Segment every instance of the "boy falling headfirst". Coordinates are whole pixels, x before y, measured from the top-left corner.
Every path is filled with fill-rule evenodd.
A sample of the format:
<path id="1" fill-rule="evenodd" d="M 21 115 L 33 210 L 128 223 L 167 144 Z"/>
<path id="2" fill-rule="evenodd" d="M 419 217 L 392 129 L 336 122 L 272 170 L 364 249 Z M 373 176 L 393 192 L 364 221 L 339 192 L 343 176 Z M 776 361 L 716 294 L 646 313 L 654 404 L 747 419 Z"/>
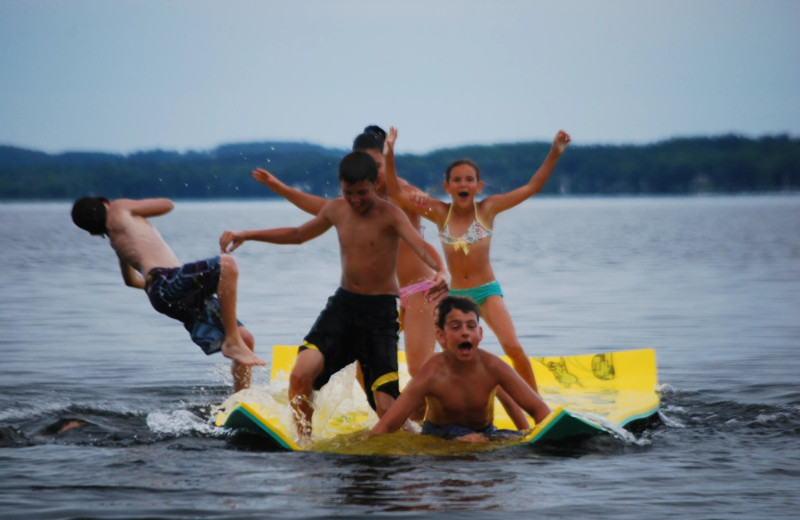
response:
<path id="1" fill-rule="evenodd" d="M 236 306 L 238 269 L 234 259 L 227 254 L 183 265 L 148 218 L 159 216 L 170 212 L 175 205 L 167 198 L 157 198 L 137 200 L 121 199 L 110 201 L 101 197 L 84 197 L 75 202 L 72 209 L 72 219 L 76 225 L 94 235 L 109 237 L 111 247 L 117 254 L 123 279 L 127 286 L 145 290 L 153 307 L 159 312 L 182 322 L 191 335 L 193 341 L 208 354 L 219 352 L 231 359 L 235 391 L 249 387 L 251 366 L 266 364 L 253 353 L 254 337 L 236 318 Z"/>

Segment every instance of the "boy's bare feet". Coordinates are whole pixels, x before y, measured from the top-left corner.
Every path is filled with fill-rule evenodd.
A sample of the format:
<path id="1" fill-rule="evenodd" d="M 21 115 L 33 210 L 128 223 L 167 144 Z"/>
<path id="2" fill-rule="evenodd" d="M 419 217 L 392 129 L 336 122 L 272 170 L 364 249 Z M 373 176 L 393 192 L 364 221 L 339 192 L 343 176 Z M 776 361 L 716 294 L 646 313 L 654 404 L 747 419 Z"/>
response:
<path id="1" fill-rule="evenodd" d="M 233 360 L 243 365 L 248 366 L 260 365 L 261 366 L 267 364 L 257 356 L 247 346 L 234 343 L 225 342 L 222 347 L 221 351 L 224 356 Z"/>

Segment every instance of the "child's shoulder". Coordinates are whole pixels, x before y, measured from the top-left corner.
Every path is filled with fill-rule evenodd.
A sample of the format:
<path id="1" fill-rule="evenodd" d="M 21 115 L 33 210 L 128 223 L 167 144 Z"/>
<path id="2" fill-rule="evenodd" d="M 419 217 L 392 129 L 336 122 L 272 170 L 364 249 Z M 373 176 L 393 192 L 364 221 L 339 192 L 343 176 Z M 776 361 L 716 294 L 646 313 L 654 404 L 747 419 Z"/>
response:
<path id="1" fill-rule="evenodd" d="M 347 206 L 346 202 L 342 196 L 332 199 L 330 199 L 324 204 L 320 210 L 320 214 L 328 213 L 333 212 L 340 211 Z"/>
<path id="2" fill-rule="evenodd" d="M 109 202 L 107 209 L 107 214 L 118 214 L 122 212 L 129 212 L 131 207 L 133 207 L 135 200 L 131 199 L 116 199 Z"/>
<path id="3" fill-rule="evenodd" d="M 394 220 L 400 218 L 406 218 L 404 212 L 397 205 L 379 197 L 375 197 L 373 208 L 372 208 L 368 215 L 376 220 L 381 219 L 385 219 Z"/>
<path id="4" fill-rule="evenodd" d="M 479 357 L 480 355 L 481 362 L 490 367 L 500 366 L 497 364 L 505 364 L 505 362 L 497 355 L 487 351 L 479 347 L 478 351 Z"/>

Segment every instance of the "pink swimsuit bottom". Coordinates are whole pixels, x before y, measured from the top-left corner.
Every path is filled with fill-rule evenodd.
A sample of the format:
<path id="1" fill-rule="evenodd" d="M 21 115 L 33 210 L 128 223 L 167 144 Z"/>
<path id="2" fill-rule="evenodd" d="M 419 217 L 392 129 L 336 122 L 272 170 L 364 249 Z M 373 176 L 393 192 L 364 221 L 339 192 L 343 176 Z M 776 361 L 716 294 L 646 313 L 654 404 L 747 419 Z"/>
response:
<path id="1" fill-rule="evenodd" d="M 413 295 L 417 293 L 426 291 L 435 285 L 429 280 L 425 280 L 418 282 L 402 287 L 399 292 L 401 308 L 405 309 L 409 298 Z"/>

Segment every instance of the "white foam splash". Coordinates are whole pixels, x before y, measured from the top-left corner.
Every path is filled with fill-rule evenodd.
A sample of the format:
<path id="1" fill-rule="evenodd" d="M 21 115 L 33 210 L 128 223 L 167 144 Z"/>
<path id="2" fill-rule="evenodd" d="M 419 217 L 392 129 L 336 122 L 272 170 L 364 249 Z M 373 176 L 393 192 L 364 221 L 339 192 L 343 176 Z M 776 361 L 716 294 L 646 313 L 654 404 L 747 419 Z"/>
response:
<path id="1" fill-rule="evenodd" d="M 365 394 L 356 377 L 356 364 L 351 364 L 335 374 L 323 388 L 313 396 L 314 413 L 312 422 L 313 442 L 334 437 L 342 433 L 342 421 L 333 420 L 345 417 L 362 417 L 366 416 L 366 420 L 358 420 L 355 424 L 361 428 L 369 428 L 377 422 L 377 416 L 368 404 Z M 235 393 L 218 406 L 211 406 L 211 421 L 221 412 L 230 412 L 237 403 L 244 402 L 254 404 L 276 415 L 277 420 L 285 426 L 287 431 L 294 432 L 294 414 L 288 402 L 288 374 L 277 374 L 274 379 L 262 384 L 254 384 L 248 389 Z"/>
<path id="2" fill-rule="evenodd" d="M 644 445 L 649 444 L 649 441 L 642 439 L 638 439 L 631 432 L 599 415 L 588 412 L 572 412 L 576 416 L 581 417 L 601 426 L 605 430 L 621 440 L 628 444 Z"/>
<path id="3" fill-rule="evenodd" d="M 686 428 L 686 425 L 680 421 L 669 416 L 664 409 L 660 409 L 658 413 L 659 417 L 663 423 L 669 427 L 680 428 Z M 681 408 L 676 406 L 680 410 L 684 410 Z"/>
<path id="4" fill-rule="evenodd" d="M 215 428 L 199 417 L 186 410 L 181 409 L 168 412 L 152 412 L 147 415 L 146 422 L 151 431 L 161 434 L 184 434 L 193 432 L 211 435 L 217 433 Z"/>

